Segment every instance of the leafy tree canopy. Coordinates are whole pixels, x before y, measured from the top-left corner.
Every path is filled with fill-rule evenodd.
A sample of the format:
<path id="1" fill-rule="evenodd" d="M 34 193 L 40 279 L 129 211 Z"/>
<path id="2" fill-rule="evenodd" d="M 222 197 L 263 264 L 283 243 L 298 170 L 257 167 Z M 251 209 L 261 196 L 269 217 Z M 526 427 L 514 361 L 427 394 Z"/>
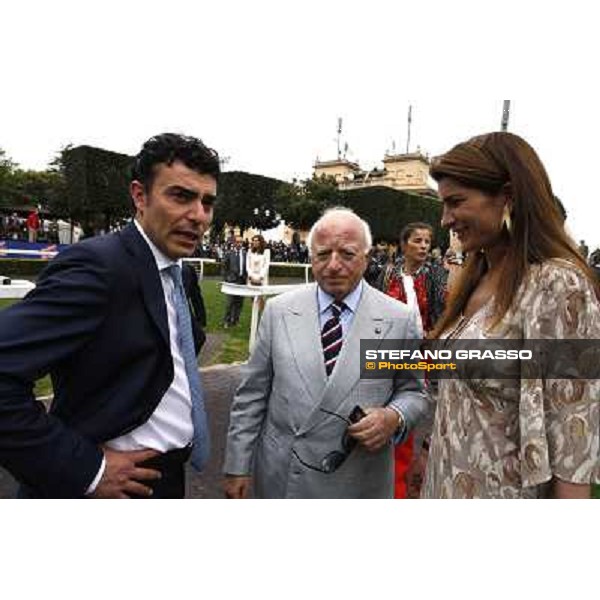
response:
<path id="1" fill-rule="evenodd" d="M 221 173 L 212 231 L 219 232 L 223 230 L 225 223 L 238 225 L 242 231 L 252 227 L 267 229 L 277 225 L 275 216 L 277 212 L 276 205 L 277 192 L 283 182 L 273 178 L 236 171 Z M 270 218 L 265 220 L 265 213 L 268 209 Z M 255 209 L 259 209 L 259 215 L 255 216 Z"/>
<path id="2" fill-rule="evenodd" d="M 278 189 L 276 207 L 289 225 L 297 229 L 309 229 L 324 211 L 328 208 L 342 203 L 342 195 L 333 179 L 321 177 L 304 180 L 303 182 L 285 183 Z"/>
<path id="3" fill-rule="evenodd" d="M 54 163 L 64 181 L 64 190 L 53 206 L 55 212 L 69 215 L 71 219 L 82 222 L 85 231 L 92 231 L 98 227 L 107 230 L 116 222 L 131 215 L 132 206 L 129 194 L 129 187 L 132 158 L 126 155 L 98 148 L 87 146 L 72 147 L 67 145 L 60 153 Z"/>

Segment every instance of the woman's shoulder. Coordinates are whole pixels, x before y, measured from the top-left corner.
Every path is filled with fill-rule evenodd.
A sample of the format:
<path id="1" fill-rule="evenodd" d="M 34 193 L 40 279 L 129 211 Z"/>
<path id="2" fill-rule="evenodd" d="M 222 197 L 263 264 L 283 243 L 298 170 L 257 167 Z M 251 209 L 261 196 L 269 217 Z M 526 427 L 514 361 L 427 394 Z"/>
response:
<path id="1" fill-rule="evenodd" d="M 600 308 L 593 285 L 583 270 L 570 261 L 559 259 L 551 259 L 530 268 L 527 284 L 519 307 L 524 312 L 528 337 L 542 338 L 553 337 L 584 338 L 595 338 L 600 336 Z"/>
<path id="2" fill-rule="evenodd" d="M 581 289 L 591 289 L 591 283 L 582 269 L 574 263 L 565 259 L 558 258 L 554 258 L 535 265 L 531 266 L 527 275 L 527 287 L 538 292 L 543 291 L 550 291 L 557 292 L 561 290 L 570 291 Z"/>

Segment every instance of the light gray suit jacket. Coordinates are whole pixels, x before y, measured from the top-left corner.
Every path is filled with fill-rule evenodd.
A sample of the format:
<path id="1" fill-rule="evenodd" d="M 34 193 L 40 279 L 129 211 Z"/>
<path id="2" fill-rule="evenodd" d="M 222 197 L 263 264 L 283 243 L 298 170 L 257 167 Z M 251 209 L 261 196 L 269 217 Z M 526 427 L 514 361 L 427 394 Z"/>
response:
<path id="1" fill-rule="evenodd" d="M 357 446 L 336 473 L 324 474 L 304 467 L 293 452 L 309 465 L 318 465 L 329 452 L 341 449 L 341 440 L 347 424 L 343 421 L 320 410 L 325 409 L 347 417 L 357 404 L 364 408 L 394 404 L 402 413 L 410 430 L 428 408 L 422 382 L 417 378 L 366 380 L 360 378 L 360 339 L 415 339 L 419 334 L 415 314 L 404 305 L 365 284 L 350 329 L 345 335 L 343 346 L 331 378 L 326 376 L 320 338 L 316 284 L 312 284 L 269 300 L 261 320 L 256 345 L 246 366 L 232 405 L 224 470 L 228 474 L 254 476 L 255 496 L 268 498 L 393 498 L 393 442 L 373 454 Z"/>

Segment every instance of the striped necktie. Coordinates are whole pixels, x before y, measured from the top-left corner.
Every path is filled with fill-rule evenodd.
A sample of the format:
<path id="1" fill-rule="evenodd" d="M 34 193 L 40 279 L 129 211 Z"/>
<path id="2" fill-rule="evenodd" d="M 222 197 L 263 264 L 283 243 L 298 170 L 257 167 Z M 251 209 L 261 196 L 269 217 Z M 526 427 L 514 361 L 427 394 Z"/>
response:
<path id="1" fill-rule="evenodd" d="M 204 404 L 203 393 L 198 368 L 194 345 L 190 313 L 183 285 L 181 268 L 177 265 L 172 265 L 166 269 L 174 283 L 174 292 L 173 296 L 175 309 L 177 317 L 178 343 L 184 362 L 190 389 L 192 412 L 192 420 L 194 428 L 194 441 L 191 456 L 191 464 L 198 471 L 202 470 L 207 461 L 210 447 L 208 424 Z"/>
<path id="2" fill-rule="evenodd" d="M 340 319 L 340 315 L 346 307 L 344 303 L 333 303 L 331 306 L 332 317 L 324 324 L 321 334 L 321 338 L 323 349 L 326 374 L 330 376 L 334 368 L 342 346 L 342 327 Z"/>

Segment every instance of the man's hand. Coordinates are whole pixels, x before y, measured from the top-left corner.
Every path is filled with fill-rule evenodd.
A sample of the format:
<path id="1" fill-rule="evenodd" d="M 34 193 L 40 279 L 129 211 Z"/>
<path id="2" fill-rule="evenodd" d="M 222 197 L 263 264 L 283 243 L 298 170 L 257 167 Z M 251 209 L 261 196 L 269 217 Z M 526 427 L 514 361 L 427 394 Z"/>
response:
<path id="1" fill-rule="evenodd" d="M 162 454 L 155 450 L 150 450 L 129 451 L 125 452 L 112 450 L 105 447 L 104 454 L 106 465 L 103 475 L 94 492 L 88 497 L 95 498 L 130 498 L 129 494 L 148 497 L 152 495 L 152 489 L 144 485 L 139 481 L 150 481 L 160 479 L 161 475 L 160 471 L 147 468 L 140 467 L 136 465 Z"/>
<path id="2" fill-rule="evenodd" d="M 226 498 L 231 499 L 242 499 L 247 498 L 251 482 L 251 476 L 241 476 L 225 474 L 224 486 L 223 485 Z"/>
<path id="3" fill-rule="evenodd" d="M 348 433 L 369 451 L 373 452 L 378 450 L 385 446 L 398 429 L 400 417 L 398 413 L 390 408 L 385 407 L 383 408 L 370 408 L 365 410 L 366 416 L 356 423 L 348 428 Z"/>

